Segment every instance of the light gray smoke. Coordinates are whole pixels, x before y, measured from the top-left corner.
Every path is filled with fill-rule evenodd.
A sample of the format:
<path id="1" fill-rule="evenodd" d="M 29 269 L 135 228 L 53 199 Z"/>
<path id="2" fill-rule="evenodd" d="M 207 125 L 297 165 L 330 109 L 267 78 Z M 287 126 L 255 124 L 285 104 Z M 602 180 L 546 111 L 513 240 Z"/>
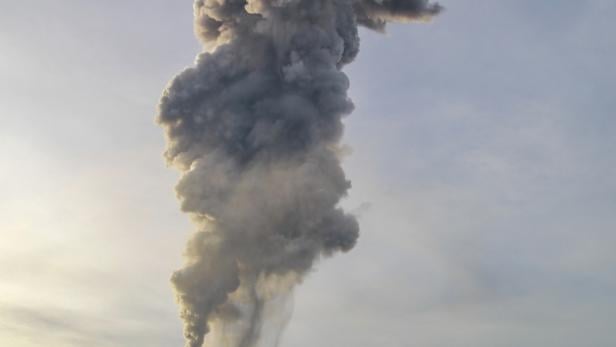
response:
<path id="1" fill-rule="evenodd" d="M 352 111 L 353 105 L 347 96 L 349 81 L 341 69 L 354 59 L 359 49 L 358 24 L 382 31 L 387 21 L 423 19 L 439 13 L 442 8 L 425 0 L 195 0 L 195 29 L 206 50 L 197 57 L 195 65 L 180 73 L 166 89 L 159 105 L 158 121 L 165 129 L 168 143 L 165 155 L 168 162 L 183 173 L 176 190 L 183 210 L 191 215 L 198 227 L 188 243 L 185 266 L 173 274 L 172 279 L 184 322 L 187 346 L 235 347 L 276 346 L 289 315 L 292 290 L 319 257 L 350 250 L 358 238 L 358 222 L 337 205 L 351 185 L 341 168 L 339 143 L 343 129 L 341 118 Z"/>

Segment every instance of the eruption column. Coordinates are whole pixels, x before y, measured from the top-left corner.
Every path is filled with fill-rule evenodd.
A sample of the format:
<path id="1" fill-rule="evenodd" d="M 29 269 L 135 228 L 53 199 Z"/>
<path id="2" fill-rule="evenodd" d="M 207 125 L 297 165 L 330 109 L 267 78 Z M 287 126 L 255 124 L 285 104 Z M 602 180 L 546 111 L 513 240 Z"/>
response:
<path id="1" fill-rule="evenodd" d="M 290 296 L 293 288 L 319 257 L 350 250 L 358 237 L 358 221 L 337 206 L 350 187 L 339 162 L 339 143 L 343 129 L 341 118 L 352 111 L 353 105 L 347 96 L 349 82 L 341 68 L 354 59 L 359 50 L 358 25 L 382 31 L 387 21 L 425 19 L 440 12 L 441 6 L 422 0 L 195 0 L 195 32 L 205 46 L 194 65 L 175 77 L 162 96 L 157 120 L 165 129 L 167 139 L 166 160 L 183 173 L 176 189 L 183 210 L 191 215 L 197 227 L 187 246 L 185 266 L 173 274 L 172 281 L 180 306 L 188 347 L 232 347 L 277 346 L 280 333 L 289 315 Z"/>

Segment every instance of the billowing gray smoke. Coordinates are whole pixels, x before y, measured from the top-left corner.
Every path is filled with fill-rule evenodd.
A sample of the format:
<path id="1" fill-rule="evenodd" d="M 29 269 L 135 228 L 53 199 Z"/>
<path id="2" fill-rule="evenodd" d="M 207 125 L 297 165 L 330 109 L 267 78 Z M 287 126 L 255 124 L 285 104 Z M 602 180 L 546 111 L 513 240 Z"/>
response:
<path id="1" fill-rule="evenodd" d="M 350 250 L 358 237 L 358 222 L 337 205 L 350 187 L 339 162 L 339 143 L 343 129 L 341 118 L 352 111 L 353 105 L 347 96 L 349 81 L 341 69 L 355 58 L 359 48 L 358 24 L 382 31 L 387 21 L 429 18 L 441 10 L 440 6 L 423 0 L 195 0 L 196 33 L 205 46 L 205 52 L 199 55 L 194 66 L 180 73 L 166 89 L 159 106 L 158 122 L 165 128 L 168 144 L 165 155 L 169 163 L 182 171 L 182 177 L 176 189 L 184 211 L 190 213 L 198 227 L 187 246 L 185 267 L 174 273 L 172 279 L 185 325 L 186 346 L 200 347 L 204 344 L 213 347 L 245 347 L 277 345 L 280 332 L 290 313 L 289 297 L 293 288 L 320 256 Z"/>

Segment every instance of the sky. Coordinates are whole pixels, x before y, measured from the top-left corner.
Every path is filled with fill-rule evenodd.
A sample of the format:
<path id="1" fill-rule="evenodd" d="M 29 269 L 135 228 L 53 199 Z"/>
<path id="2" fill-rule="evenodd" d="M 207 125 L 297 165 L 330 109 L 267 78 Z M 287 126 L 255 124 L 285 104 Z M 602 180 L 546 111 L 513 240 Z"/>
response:
<path id="1" fill-rule="evenodd" d="M 447 10 L 431 23 L 390 26 L 386 35 L 361 30 L 362 50 L 356 62 L 346 68 L 356 109 L 346 120 L 344 143 L 349 149 L 343 165 L 354 186 L 342 205 L 358 215 L 362 233 L 354 251 L 321 261 L 295 293 L 294 316 L 283 337 L 282 346 L 429 347 L 607 347 L 616 345 L 612 322 L 616 314 L 616 97 L 616 22 L 616 2 L 608 0 L 541 2 L 526 0 L 442 0 Z M 154 122 L 158 100 L 167 82 L 192 61 L 200 49 L 192 33 L 191 0 L 77 1 L 0 1 L 0 346 L 181 347 L 181 325 L 169 280 L 171 272 L 181 266 L 183 247 L 192 227 L 180 210 L 173 188 L 179 176 L 163 162 L 164 134 Z"/>

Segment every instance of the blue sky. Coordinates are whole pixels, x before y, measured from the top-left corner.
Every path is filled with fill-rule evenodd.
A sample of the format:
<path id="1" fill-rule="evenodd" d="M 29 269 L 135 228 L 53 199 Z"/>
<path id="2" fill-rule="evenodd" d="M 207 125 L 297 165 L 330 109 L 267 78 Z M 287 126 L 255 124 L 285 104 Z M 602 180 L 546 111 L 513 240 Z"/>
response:
<path id="1" fill-rule="evenodd" d="M 430 24 L 391 25 L 386 36 L 362 30 L 362 51 L 357 61 L 347 68 L 356 110 L 346 121 L 345 143 L 352 149 L 344 164 L 354 187 L 343 205 L 359 214 L 363 234 L 355 251 L 322 261 L 296 293 L 294 316 L 284 336 L 283 346 L 550 347 L 576 346 L 605 347 L 616 345 L 612 327 L 616 311 L 616 136 L 616 97 L 615 1 L 607 0 L 557 2 L 462 0 L 442 2 L 448 10 Z M 169 79 L 192 61 L 199 48 L 192 34 L 191 1 L 71 1 L 42 2 L 0 0 L 0 235 L 0 344 L 14 347 L 51 346 L 181 346 L 181 327 L 168 280 L 171 272 L 180 265 L 184 242 L 192 227 L 180 212 L 172 190 L 178 176 L 162 162 L 163 134 L 153 121 L 158 97 Z"/>

